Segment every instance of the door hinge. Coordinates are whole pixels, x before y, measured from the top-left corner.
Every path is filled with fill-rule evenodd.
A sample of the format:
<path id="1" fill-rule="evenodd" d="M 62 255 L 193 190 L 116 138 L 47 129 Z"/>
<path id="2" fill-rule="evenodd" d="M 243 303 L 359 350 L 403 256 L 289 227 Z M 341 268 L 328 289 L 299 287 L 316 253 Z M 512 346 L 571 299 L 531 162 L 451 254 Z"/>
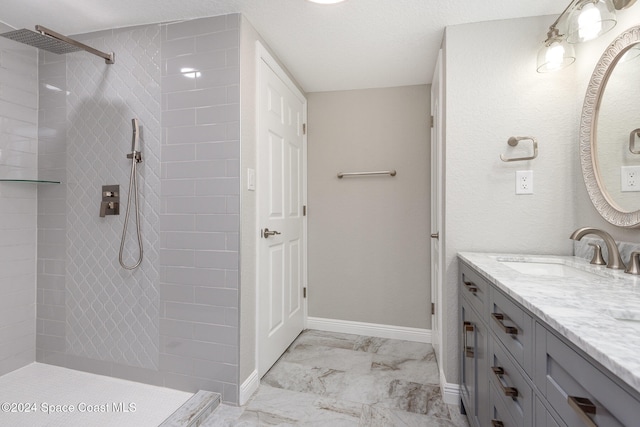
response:
<path id="1" fill-rule="evenodd" d="M 303 123 L 302 125 L 302 129 L 303 135 L 306 135 L 306 123 Z"/>
<path id="2" fill-rule="evenodd" d="M 307 289 L 305 286 L 303 289 L 303 298 L 307 298 Z"/>
<path id="3" fill-rule="evenodd" d="M 303 205 L 303 210 L 302 208 L 303 214 L 303 216 L 306 216 L 307 214 L 307 206 L 305 205 Z"/>
<path id="4" fill-rule="evenodd" d="M 431 314 L 434 315 L 435 315 L 435 303 L 431 303 Z"/>
<path id="5" fill-rule="evenodd" d="M 430 117 L 430 127 L 433 128 L 434 126 L 434 117 L 432 114 Z"/>

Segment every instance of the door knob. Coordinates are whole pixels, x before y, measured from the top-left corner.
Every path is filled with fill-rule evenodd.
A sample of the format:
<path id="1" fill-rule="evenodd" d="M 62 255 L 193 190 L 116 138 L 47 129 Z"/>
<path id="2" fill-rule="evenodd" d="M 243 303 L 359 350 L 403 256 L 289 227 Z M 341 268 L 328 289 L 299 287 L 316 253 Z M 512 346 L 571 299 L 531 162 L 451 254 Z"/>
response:
<path id="1" fill-rule="evenodd" d="M 439 232 L 438 232 L 431 234 L 430 237 L 434 239 L 439 239 Z"/>
<path id="2" fill-rule="evenodd" d="M 282 234 L 280 232 L 276 231 L 275 230 L 271 231 L 267 228 L 265 228 L 262 232 L 262 237 L 267 238 L 270 236 L 278 235 Z"/>

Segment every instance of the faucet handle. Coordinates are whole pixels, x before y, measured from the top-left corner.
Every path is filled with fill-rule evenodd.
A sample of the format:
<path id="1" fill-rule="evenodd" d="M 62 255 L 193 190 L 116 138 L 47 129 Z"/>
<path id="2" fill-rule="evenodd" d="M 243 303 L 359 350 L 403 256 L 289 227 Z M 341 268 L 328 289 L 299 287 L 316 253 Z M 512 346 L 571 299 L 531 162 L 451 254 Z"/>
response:
<path id="1" fill-rule="evenodd" d="M 593 257 L 590 263 L 596 265 L 606 265 L 606 263 L 603 258 L 602 253 L 601 246 L 598 244 L 593 243 L 589 243 L 588 245 L 594 247 L 594 252 Z"/>
<path id="2" fill-rule="evenodd" d="M 625 273 L 627 273 L 635 275 L 640 275 L 640 251 L 635 251 L 631 253 L 629 264 L 629 266 L 625 269 Z"/>

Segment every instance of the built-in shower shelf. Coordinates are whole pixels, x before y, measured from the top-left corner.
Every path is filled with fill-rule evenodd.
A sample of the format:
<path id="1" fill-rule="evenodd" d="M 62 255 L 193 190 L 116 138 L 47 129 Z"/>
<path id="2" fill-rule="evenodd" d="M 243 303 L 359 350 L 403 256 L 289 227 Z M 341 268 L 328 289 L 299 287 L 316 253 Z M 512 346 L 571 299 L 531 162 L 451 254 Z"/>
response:
<path id="1" fill-rule="evenodd" d="M 60 181 L 42 180 L 33 180 L 13 179 L 0 179 L 0 182 L 9 182 L 22 183 L 43 184 L 60 184 Z"/>

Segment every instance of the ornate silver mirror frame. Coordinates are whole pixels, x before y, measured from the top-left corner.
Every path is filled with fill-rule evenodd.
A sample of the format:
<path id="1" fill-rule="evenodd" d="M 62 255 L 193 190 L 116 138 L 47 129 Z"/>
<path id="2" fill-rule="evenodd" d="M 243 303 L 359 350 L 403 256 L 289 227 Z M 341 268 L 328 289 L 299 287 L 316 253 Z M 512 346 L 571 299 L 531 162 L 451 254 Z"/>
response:
<path id="1" fill-rule="evenodd" d="M 613 199 L 606 190 L 601 180 L 597 154 L 597 136 L 598 116 L 604 91 L 610 76 L 619 60 L 632 45 L 640 42 L 640 25 L 627 30 L 614 40 L 605 51 L 597 64 L 589 82 L 583 106 L 580 128 L 580 156 L 584 181 L 589 195 L 593 204 L 602 217 L 612 224 L 622 227 L 640 227 L 640 210 L 632 212 L 625 212 Z"/>

